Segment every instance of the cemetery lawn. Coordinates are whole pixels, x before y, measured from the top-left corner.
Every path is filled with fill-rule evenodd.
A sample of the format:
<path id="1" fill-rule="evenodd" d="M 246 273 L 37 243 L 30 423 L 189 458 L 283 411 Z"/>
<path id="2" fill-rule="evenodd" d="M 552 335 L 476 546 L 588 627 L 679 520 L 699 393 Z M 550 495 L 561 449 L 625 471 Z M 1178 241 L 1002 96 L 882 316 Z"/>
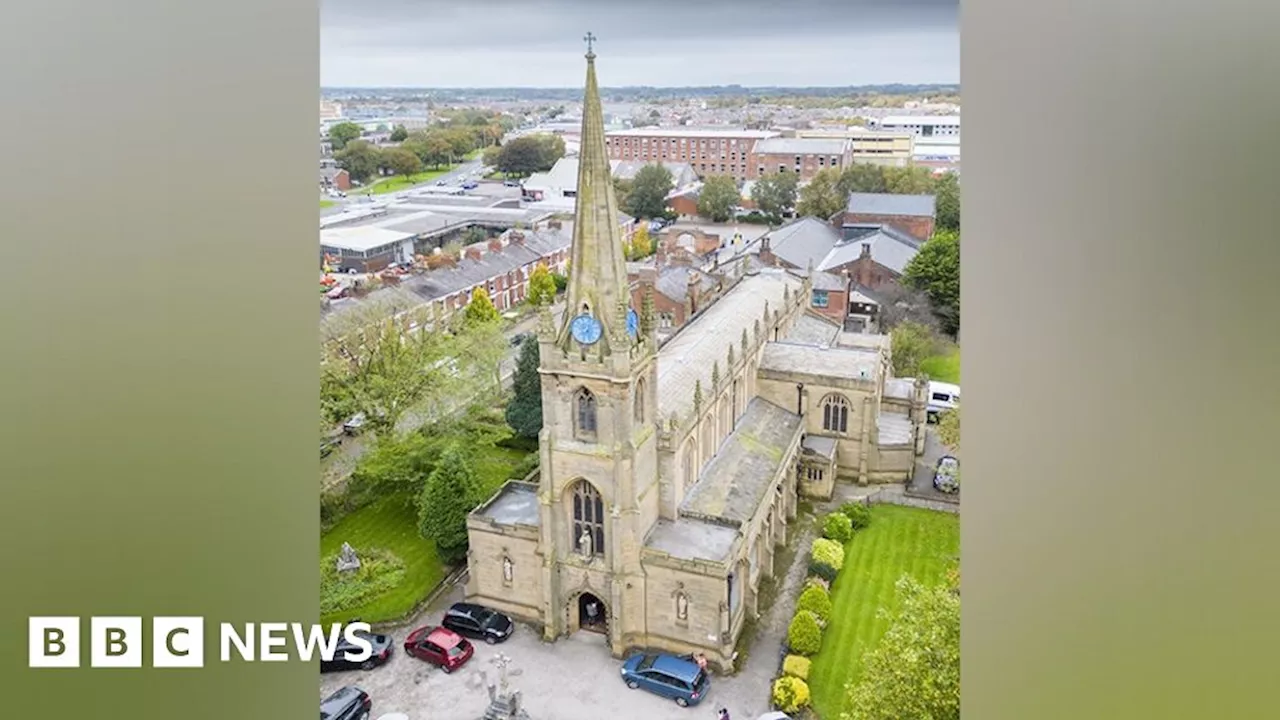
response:
<path id="1" fill-rule="evenodd" d="M 321 537 L 320 556 L 325 557 L 339 552 L 344 541 L 350 544 L 359 556 L 365 548 L 382 548 L 396 555 L 405 565 L 404 579 L 399 585 L 363 605 L 322 617 L 321 623 L 343 622 L 355 618 L 374 623 L 401 619 L 413 611 L 449 573 L 442 564 L 433 543 L 421 537 L 417 527 L 418 519 L 416 505 L 410 496 L 401 494 L 382 498 L 344 517 Z M 511 476 L 513 468 L 525 458 L 527 452 L 485 443 L 477 448 L 471 460 L 485 501 Z"/>
<path id="2" fill-rule="evenodd" d="M 821 652 L 814 657 L 809 679 L 813 707 L 821 718 L 838 718 L 845 707 L 846 697 L 845 684 L 860 679 L 864 654 L 875 647 L 887 629 L 887 622 L 878 616 L 881 609 L 893 610 L 896 606 L 895 583 L 904 574 L 910 574 L 923 583 L 932 585 L 944 582 L 947 570 L 954 566 L 959 554 L 959 518 L 952 514 L 891 505 L 875 505 L 871 525 L 856 534 L 846 547 L 845 563 L 832 588 L 833 610 L 831 620 L 824 633 Z"/>

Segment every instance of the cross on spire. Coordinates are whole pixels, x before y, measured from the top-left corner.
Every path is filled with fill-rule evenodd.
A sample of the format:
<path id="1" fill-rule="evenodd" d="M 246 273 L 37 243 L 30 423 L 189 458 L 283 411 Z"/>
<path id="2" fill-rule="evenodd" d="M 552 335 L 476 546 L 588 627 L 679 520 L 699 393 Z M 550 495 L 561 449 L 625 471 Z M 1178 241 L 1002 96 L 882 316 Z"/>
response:
<path id="1" fill-rule="evenodd" d="M 588 55 L 593 55 L 593 45 L 594 41 L 598 39 L 592 32 L 588 31 L 583 39 L 587 43 L 588 51 Z"/>

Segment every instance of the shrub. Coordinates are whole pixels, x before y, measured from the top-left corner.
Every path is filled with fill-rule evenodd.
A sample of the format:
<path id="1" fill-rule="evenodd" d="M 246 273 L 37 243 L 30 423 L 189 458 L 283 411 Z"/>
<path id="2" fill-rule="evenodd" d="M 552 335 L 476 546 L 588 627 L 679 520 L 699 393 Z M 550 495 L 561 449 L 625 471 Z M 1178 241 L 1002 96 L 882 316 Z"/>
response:
<path id="1" fill-rule="evenodd" d="M 798 610 L 788 629 L 788 647 L 793 653 L 805 656 L 810 656 L 815 654 L 821 649 L 822 631 L 817 618 L 813 613 L 806 610 Z"/>
<path id="2" fill-rule="evenodd" d="M 811 553 L 811 560 L 815 563 L 828 565 L 838 572 L 843 567 L 844 557 L 844 550 L 842 545 L 835 541 L 827 539 L 818 539 L 813 542 Z"/>
<path id="3" fill-rule="evenodd" d="M 810 691 L 807 683 L 799 678 L 790 676 L 784 676 L 774 681 L 772 693 L 772 701 L 775 707 L 787 714 L 793 714 L 808 706 L 810 701 Z"/>
<path id="4" fill-rule="evenodd" d="M 842 545 L 848 542 L 852 537 L 854 532 L 851 519 L 846 514 L 839 512 L 833 512 L 826 517 L 824 521 L 824 537 L 836 541 Z"/>
<path id="5" fill-rule="evenodd" d="M 797 604 L 798 609 L 812 612 L 818 619 L 824 623 L 829 619 L 832 611 L 832 603 L 828 592 L 817 586 L 809 586 L 800 594 Z"/>
<path id="6" fill-rule="evenodd" d="M 806 581 L 804 587 L 806 589 L 810 587 L 815 587 L 829 593 L 830 589 L 830 581 L 818 576 L 811 576 Z"/>
<path id="7" fill-rule="evenodd" d="M 838 575 L 838 571 L 830 565 L 817 561 L 811 561 L 808 568 L 808 572 L 813 576 L 824 581 L 829 584 L 833 582 Z"/>
<path id="8" fill-rule="evenodd" d="M 852 528 L 855 532 L 864 528 L 870 524 L 872 517 L 870 508 L 866 504 L 855 502 L 849 502 L 841 506 L 839 511 L 847 516 L 851 522 Z"/>
<path id="9" fill-rule="evenodd" d="M 370 602 L 384 593 L 400 585 L 404 577 L 406 569 L 404 562 L 391 552 L 377 548 L 358 551 L 361 564 L 357 570 L 339 573 L 336 568 L 337 552 L 321 558 L 320 614 L 325 615 L 355 608 Z"/>
<path id="10" fill-rule="evenodd" d="M 811 667 L 811 659 L 797 655 L 789 655 L 784 659 L 783 666 L 783 674 L 806 681 Z"/>

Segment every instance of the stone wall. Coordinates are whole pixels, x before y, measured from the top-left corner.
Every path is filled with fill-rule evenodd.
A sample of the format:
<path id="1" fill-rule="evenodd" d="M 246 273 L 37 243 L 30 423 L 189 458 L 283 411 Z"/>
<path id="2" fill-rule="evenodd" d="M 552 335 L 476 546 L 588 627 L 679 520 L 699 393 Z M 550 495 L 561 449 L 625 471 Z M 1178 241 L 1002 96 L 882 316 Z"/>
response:
<path id="1" fill-rule="evenodd" d="M 469 577 L 466 588 L 467 599 L 496 608 L 516 618 L 539 624 L 544 623 L 542 578 L 543 572 L 541 557 L 538 551 L 538 538 L 536 529 L 522 527 L 481 529 L 480 523 L 473 519 L 470 523 Z M 504 556 L 512 560 L 512 579 L 508 582 L 504 576 Z"/>

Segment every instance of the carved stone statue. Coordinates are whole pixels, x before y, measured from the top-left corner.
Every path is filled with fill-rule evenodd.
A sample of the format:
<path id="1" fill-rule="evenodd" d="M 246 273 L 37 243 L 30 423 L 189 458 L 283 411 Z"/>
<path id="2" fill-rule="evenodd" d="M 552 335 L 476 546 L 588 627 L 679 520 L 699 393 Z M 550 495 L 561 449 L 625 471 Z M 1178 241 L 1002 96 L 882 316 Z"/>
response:
<path id="1" fill-rule="evenodd" d="M 360 561 L 354 550 L 349 543 L 344 542 L 335 566 L 339 572 L 344 572 L 353 571 L 359 569 L 361 565 Z"/>
<path id="2" fill-rule="evenodd" d="M 682 592 L 677 594 L 676 602 L 677 612 L 677 618 L 681 620 L 687 620 L 688 612 L 688 603 L 687 596 Z"/>
<path id="3" fill-rule="evenodd" d="M 513 578 L 513 565 L 512 560 L 508 557 L 503 557 L 503 576 L 505 581 L 511 582 Z"/>
<path id="4" fill-rule="evenodd" d="M 578 545 L 578 550 L 584 557 L 589 558 L 593 555 L 592 538 L 590 528 L 584 528 L 579 538 Z"/>

